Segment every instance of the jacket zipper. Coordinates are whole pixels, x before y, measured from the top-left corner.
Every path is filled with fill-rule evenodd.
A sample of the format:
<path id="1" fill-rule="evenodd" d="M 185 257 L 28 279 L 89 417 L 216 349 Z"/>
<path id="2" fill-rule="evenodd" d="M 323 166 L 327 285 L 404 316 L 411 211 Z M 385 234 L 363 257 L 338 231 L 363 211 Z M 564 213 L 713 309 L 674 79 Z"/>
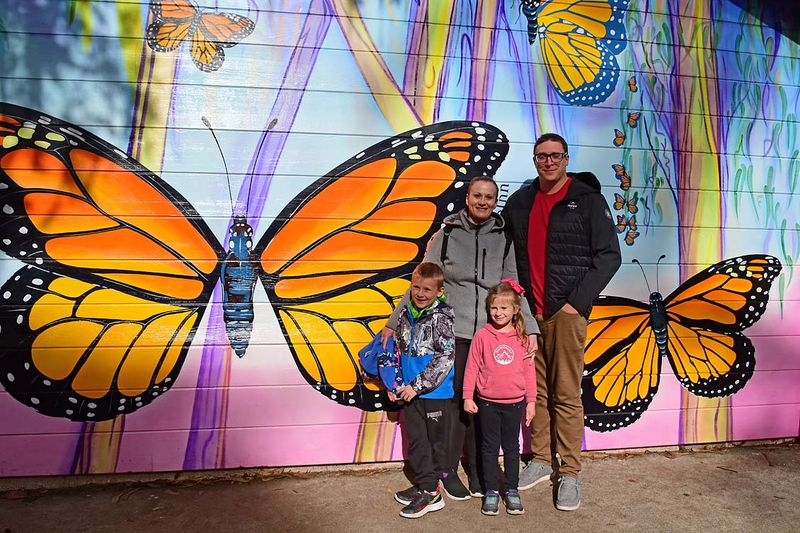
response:
<path id="1" fill-rule="evenodd" d="M 487 254 L 487 250 L 484 248 L 482 251 L 482 276 L 481 274 L 482 279 L 486 279 L 485 268 L 486 258 Z"/>
<path id="2" fill-rule="evenodd" d="M 474 276 L 475 298 L 475 306 L 473 316 L 475 317 L 473 327 L 473 336 L 477 332 L 477 328 L 479 303 L 478 276 L 479 256 L 479 228 L 476 228 L 475 233 L 475 253 Z"/>

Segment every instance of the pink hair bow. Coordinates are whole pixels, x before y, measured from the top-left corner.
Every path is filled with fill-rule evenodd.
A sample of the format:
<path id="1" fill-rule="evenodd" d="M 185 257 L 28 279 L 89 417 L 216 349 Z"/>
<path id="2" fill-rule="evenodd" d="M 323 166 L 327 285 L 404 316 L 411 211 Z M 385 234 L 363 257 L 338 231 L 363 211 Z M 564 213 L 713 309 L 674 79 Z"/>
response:
<path id="1" fill-rule="evenodd" d="M 521 296 L 524 294 L 524 289 L 517 281 L 510 278 L 504 278 L 499 281 L 502 283 L 508 284 L 515 292 Z"/>

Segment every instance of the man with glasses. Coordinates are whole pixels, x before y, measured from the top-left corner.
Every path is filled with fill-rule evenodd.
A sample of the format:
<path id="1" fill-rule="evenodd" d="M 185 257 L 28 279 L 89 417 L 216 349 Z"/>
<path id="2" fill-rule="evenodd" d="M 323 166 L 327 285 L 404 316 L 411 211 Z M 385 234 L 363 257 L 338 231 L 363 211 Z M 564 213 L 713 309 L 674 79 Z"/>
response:
<path id="1" fill-rule="evenodd" d="M 600 183 L 593 174 L 586 172 L 571 174 L 566 171 L 569 158 L 567 142 L 560 136 L 549 132 L 538 138 L 534 146 L 534 161 L 539 177 L 511 195 L 502 211 L 507 230 L 514 243 L 518 274 L 543 336 L 535 356 L 537 383 L 536 413 L 531 426 L 533 458 L 520 474 L 519 489 L 524 490 L 552 478 L 556 479 L 556 507 L 567 512 L 580 507 L 580 456 L 583 432 L 583 411 L 581 392 L 587 322 L 593 302 L 614 275 L 621 263 L 620 249 L 608 204 L 600 191 Z M 554 460 L 556 451 L 561 461 Z"/>

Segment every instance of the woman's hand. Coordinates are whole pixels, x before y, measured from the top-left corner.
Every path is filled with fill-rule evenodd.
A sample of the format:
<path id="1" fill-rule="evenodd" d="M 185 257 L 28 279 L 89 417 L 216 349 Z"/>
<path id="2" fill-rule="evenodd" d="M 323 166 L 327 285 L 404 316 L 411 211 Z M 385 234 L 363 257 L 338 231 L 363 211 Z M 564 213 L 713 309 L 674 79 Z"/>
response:
<path id="1" fill-rule="evenodd" d="M 474 400 L 469 399 L 465 399 L 463 407 L 465 412 L 473 414 L 476 414 L 478 411 L 478 407 Z"/>
<path id="2" fill-rule="evenodd" d="M 526 426 L 530 426 L 535 414 L 535 403 L 528 403 L 526 407 L 525 418 L 525 424 Z"/>
<path id="3" fill-rule="evenodd" d="M 393 391 L 389 390 L 387 390 L 387 394 L 390 401 L 397 403 L 399 400 L 397 396 L 395 395 Z"/>
<path id="4" fill-rule="evenodd" d="M 394 336 L 395 331 L 392 329 L 388 327 L 384 327 L 381 331 L 381 342 L 383 347 L 385 348 L 387 344 L 387 342 L 389 338 Z"/>
<path id="5" fill-rule="evenodd" d="M 534 366 L 535 356 L 538 349 L 538 337 L 535 333 L 527 336 L 528 342 L 527 348 L 528 350 L 524 357 L 529 359 L 529 364 Z"/>

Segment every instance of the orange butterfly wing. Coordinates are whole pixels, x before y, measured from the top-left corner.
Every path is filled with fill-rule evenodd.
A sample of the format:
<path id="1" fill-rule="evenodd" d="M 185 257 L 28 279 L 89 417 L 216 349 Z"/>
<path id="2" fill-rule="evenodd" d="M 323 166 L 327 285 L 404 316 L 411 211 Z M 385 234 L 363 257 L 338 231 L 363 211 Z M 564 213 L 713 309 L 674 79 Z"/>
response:
<path id="1" fill-rule="evenodd" d="M 86 131 L 32 110 L 0 103 L 0 182 L 5 220 L 0 229 L 0 249 L 27 264 L 3 285 L 4 306 L 0 312 L 0 341 L 4 347 L 0 362 L 0 381 L 16 399 L 46 414 L 80 420 L 101 420 L 136 410 L 167 390 L 179 372 L 186 350 L 219 274 L 218 263 L 223 254 L 210 231 L 179 194 L 127 155 Z"/>
<path id="2" fill-rule="evenodd" d="M 613 141 L 614 146 L 620 147 L 624 142 L 625 140 L 625 133 L 618 129 L 614 129 L 614 133 L 615 135 Z"/>
<path id="3" fill-rule="evenodd" d="M 756 322 L 765 312 L 772 283 L 783 268 L 777 258 L 765 255 L 747 255 L 726 260 L 716 264 L 695 275 L 665 300 L 665 306 L 669 321 L 669 360 L 681 384 L 695 394 L 707 397 L 727 396 L 740 390 L 751 377 L 755 363 L 755 350 L 750 340 L 741 332 Z"/>
<path id="4" fill-rule="evenodd" d="M 194 26 L 199 13 L 196 7 L 186 0 L 172 0 L 165 3 L 160 0 L 151 0 L 150 7 L 153 19 L 146 31 L 146 40 L 151 49 L 160 52 L 169 52 L 176 49 L 195 31 Z"/>
<path id="5" fill-rule="evenodd" d="M 445 216 L 463 206 L 467 183 L 473 176 L 494 174 L 509 150 L 504 134 L 488 124 L 458 121 L 435 124 L 388 139 L 363 151 L 309 187 L 282 211 L 255 249 L 263 270 L 262 280 L 298 366 L 304 378 L 321 393 L 339 403 L 367 410 L 387 409 L 387 399 L 374 383 L 363 382 L 357 353 L 385 324 L 388 316 L 407 288 L 411 270 L 423 258 L 426 244 Z"/>
<path id="6" fill-rule="evenodd" d="M 582 391 L 582 402 L 584 406 L 584 425 L 595 431 L 609 431 L 631 424 L 640 417 L 649 405 L 658 387 L 660 377 L 661 359 L 650 323 L 649 307 L 628 298 L 601 296 L 593 307 L 588 325 L 584 357 L 585 364 Z"/>
<path id="7" fill-rule="evenodd" d="M 219 70 L 224 61 L 224 48 L 232 47 L 243 39 L 251 34 L 255 26 L 251 20 L 243 16 L 227 13 L 203 13 L 200 18 L 199 26 L 192 36 L 191 43 L 191 55 L 194 63 L 201 71 L 208 72 Z"/>

